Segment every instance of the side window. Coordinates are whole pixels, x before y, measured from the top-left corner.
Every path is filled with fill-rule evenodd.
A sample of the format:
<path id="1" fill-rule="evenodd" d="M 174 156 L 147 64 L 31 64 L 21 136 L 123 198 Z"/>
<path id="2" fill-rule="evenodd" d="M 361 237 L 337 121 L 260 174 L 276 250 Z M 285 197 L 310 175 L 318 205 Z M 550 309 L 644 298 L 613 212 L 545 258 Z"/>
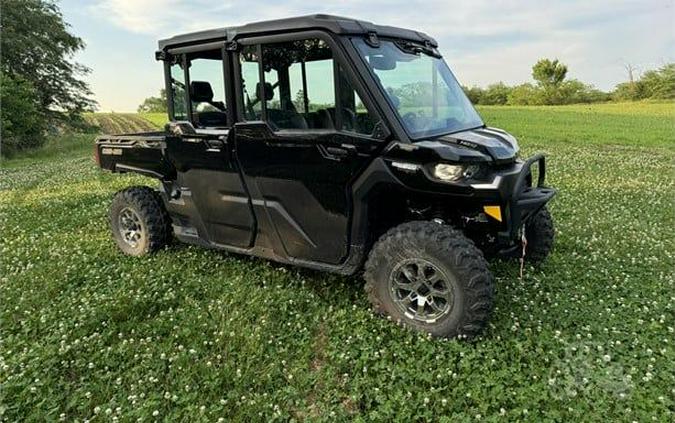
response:
<path id="1" fill-rule="evenodd" d="M 194 124 L 201 127 L 227 127 L 227 119 L 222 54 L 221 49 L 193 53 L 187 56 L 188 62 L 188 70 L 190 85 L 190 105 Z"/>
<path id="2" fill-rule="evenodd" d="M 372 134 L 377 121 L 372 113 L 371 114 L 359 96 L 346 71 L 340 66 L 338 70 L 339 80 L 338 84 L 342 118 L 342 129 L 348 131 L 366 135 Z"/>
<path id="3" fill-rule="evenodd" d="M 372 113 L 368 111 L 346 71 L 339 66 L 328 43 L 317 38 L 266 44 L 259 46 L 245 46 L 239 55 L 241 73 L 244 116 L 246 120 L 261 120 L 264 112 L 268 123 L 275 129 L 312 130 L 342 130 L 367 135 L 372 134 L 377 121 Z M 263 68 L 263 81 L 260 80 L 260 61 Z M 262 62 L 258 56 L 259 50 L 262 54 Z M 341 105 L 338 111 L 337 103 Z M 335 80 L 337 66 L 337 80 Z"/>
<path id="4" fill-rule="evenodd" d="M 178 121 L 187 120 L 187 110 L 185 86 L 185 75 L 182 63 L 182 56 L 176 56 L 177 62 L 172 64 L 170 69 L 171 79 L 171 94 L 174 114 L 173 118 Z"/>
<path id="5" fill-rule="evenodd" d="M 259 76 L 259 60 L 257 52 L 257 46 L 245 46 L 239 55 L 242 85 L 241 90 L 243 98 L 244 114 L 245 119 L 250 121 L 262 119 L 262 103 L 259 95 L 262 88 Z"/>
<path id="6" fill-rule="evenodd" d="M 264 96 L 267 119 L 272 126 L 281 129 L 315 129 L 328 130 L 337 129 L 335 116 L 336 106 L 333 53 L 325 41 L 318 39 L 307 39 L 262 45 L 262 60 L 264 71 L 264 78 L 260 94 Z"/>

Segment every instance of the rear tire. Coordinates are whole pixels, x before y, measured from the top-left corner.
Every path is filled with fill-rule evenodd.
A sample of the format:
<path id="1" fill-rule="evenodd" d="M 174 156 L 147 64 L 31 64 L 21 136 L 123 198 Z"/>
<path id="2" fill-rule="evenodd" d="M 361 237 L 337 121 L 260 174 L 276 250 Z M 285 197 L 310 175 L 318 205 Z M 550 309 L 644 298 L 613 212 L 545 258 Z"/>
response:
<path id="1" fill-rule="evenodd" d="M 438 337 L 454 337 L 459 336 L 470 338 L 478 334 L 486 324 L 493 306 L 494 281 L 481 252 L 464 234 L 446 225 L 433 222 L 417 221 L 402 224 L 392 229 L 382 236 L 373 247 L 365 267 L 366 292 L 376 314 L 386 315 L 414 329 Z"/>
<path id="2" fill-rule="evenodd" d="M 525 225 L 525 233 L 527 241 L 525 260 L 535 263 L 539 263 L 545 260 L 551 252 L 553 247 L 555 234 L 553 220 L 548 208 L 544 207 L 530 218 Z"/>
<path id="3" fill-rule="evenodd" d="M 114 197 L 109 212 L 109 218 L 113 237 L 121 251 L 128 255 L 139 256 L 154 252 L 162 248 L 170 241 L 172 233 L 171 221 L 158 192 L 148 187 L 142 186 L 133 186 L 117 192 Z"/>

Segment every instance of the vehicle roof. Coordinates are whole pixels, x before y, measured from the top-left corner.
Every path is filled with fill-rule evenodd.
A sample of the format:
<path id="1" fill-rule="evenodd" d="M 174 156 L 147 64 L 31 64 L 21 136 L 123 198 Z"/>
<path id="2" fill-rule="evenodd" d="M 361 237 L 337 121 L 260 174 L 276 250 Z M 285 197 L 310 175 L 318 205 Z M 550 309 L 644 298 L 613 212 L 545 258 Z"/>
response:
<path id="1" fill-rule="evenodd" d="M 310 15 L 250 23 L 244 25 L 207 30 L 177 35 L 167 39 L 163 39 L 158 42 L 159 50 L 165 50 L 169 48 L 219 41 L 233 41 L 241 37 L 267 35 L 314 29 L 325 30 L 340 35 L 363 35 L 375 32 L 378 36 L 405 39 L 422 42 L 429 41 L 434 47 L 438 47 L 436 41 L 431 37 L 421 32 L 390 26 L 376 25 L 370 22 L 344 17 L 322 14 Z"/>

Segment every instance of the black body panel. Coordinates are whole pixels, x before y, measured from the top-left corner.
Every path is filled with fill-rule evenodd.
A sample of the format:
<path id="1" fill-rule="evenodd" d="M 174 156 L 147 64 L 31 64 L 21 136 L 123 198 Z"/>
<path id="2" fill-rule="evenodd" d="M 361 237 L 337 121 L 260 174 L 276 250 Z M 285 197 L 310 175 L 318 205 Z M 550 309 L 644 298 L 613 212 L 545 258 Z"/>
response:
<path id="1" fill-rule="evenodd" d="M 460 146 L 488 155 L 492 162 L 499 164 L 512 162 L 515 158 L 519 149 L 516 139 L 509 134 L 499 129 L 483 127 L 442 136 L 436 139 L 438 142 Z M 453 161 L 463 160 L 459 157 L 443 157 L 446 159 Z M 465 151 L 460 155 L 465 157 L 470 155 Z M 471 160 L 470 156 L 467 161 Z"/>
<path id="2" fill-rule="evenodd" d="M 216 244 L 227 244 L 242 248 L 248 248 L 252 246 L 255 224 L 250 202 L 235 161 L 232 158 L 231 140 L 226 133 L 222 135 L 208 135 L 197 138 L 190 137 L 172 138 L 167 141 L 167 153 L 177 172 L 176 184 L 172 189 L 181 191 L 178 200 L 188 201 L 192 203 L 200 219 L 192 219 L 192 213 L 180 213 L 179 201 L 175 201 L 171 204 L 175 212 L 181 215 L 180 225 L 196 228 L 199 236 Z M 233 198 L 242 199 L 239 201 L 229 201 Z"/>
<path id="3" fill-rule="evenodd" d="M 169 179 L 175 177 L 175 169 L 166 159 L 164 152 L 168 134 L 156 132 L 112 136 L 106 135 L 97 137 L 95 148 L 95 157 L 100 167 L 107 170 L 120 173 L 133 172 L 147 176 L 162 179 Z"/>
<path id="4" fill-rule="evenodd" d="M 265 242 L 280 255 L 331 264 L 341 263 L 348 254 L 351 201 L 349 193 L 350 185 L 370 160 L 374 144 L 371 140 L 336 132 L 310 133 L 295 131 L 272 132 L 265 122 L 238 123 L 234 128 L 237 156 L 243 172 L 245 182 L 251 193 L 253 206 L 259 221 L 265 216 L 276 230 L 276 234 L 267 234 Z M 277 235 L 283 251 L 271 240 Z"/>
<path id="5" fill-rule="evenodd" d="M 436 47 L 437 43 L 432 37 L 417 31 L 388 26 L 376 25 L 370 22 L 344 17 L 321 14 L 311 15 L 252 23 L 240 26 L 214 29 L 180 35 L 159 41 L 158 45 L 160 52 L 170 48 L 188 45 L 219 41 L 233 41 L 246 37 L 287 33 L 296 31 L 319 30 L 327 31 L 337 35 L 367 35 L 371 33 L 376 33 L 380 36 L 405 39 L 421 42 L 427 42 Z"/>

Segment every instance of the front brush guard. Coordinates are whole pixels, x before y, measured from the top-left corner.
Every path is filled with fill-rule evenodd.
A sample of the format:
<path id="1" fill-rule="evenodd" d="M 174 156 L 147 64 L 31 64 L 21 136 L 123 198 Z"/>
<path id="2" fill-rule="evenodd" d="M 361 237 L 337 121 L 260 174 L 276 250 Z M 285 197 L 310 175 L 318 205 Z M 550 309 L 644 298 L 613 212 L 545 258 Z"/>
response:
<path id="1" fill-rule="evenodd" d="M 528 219 L 535 214 L 551 200 L 557 191 L 544 185 L 546 168 L 545 157 L 543 154 L 536 154 L 528 159 L 524 162 L 515 182 L 510 196 L 504 208 L 506 217 L 506 226 L 505 230 L 498 233 L 499 240 L 506 244 L 521 239 L 521 229 Z M 538 175 L 536 187 L 533 180 L 528 186 L 528 176 L 532 175 L 532 167 L 535 163 L 538 164 Z"/>

